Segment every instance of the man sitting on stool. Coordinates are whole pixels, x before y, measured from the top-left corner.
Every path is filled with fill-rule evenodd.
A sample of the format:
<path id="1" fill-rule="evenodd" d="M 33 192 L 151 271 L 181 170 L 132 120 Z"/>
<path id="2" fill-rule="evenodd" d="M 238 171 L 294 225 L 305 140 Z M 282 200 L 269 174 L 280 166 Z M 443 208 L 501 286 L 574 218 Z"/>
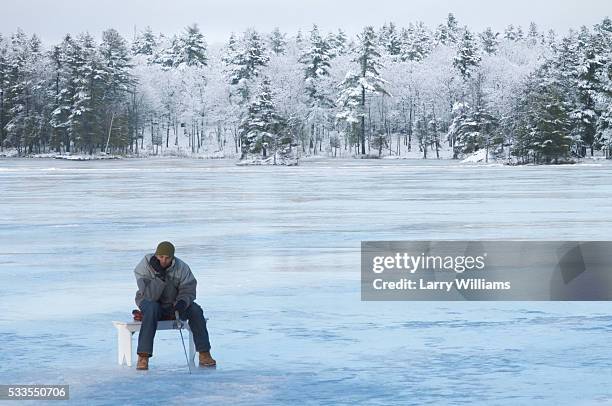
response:
<path id="1" fill-rule="evenodd" d="M 174 256 L 175 248 L 170 242 L 165 241 L 158 244 L 155 254 L 146 254 L 134 270 L 138 288 L 135 300 L 142 313 L 142 320 L 137 349 L 138 357 L 137 370 L 148 370 L 148 361 L 153 353 L 153 343 L 158 321 L 164 319 L 172 319 L 173 312 L 178 311 L 181 320 L 188 320 L 193 336 L 196 349 L 199 353 L 199 366 L 204 367 L 216 367 L 216 361 L 211 357 L 209 337 L 206 325 L 206 321 L 201 307 L 195 303 L 197 282 L 188 265 L 178 258 Z"/>

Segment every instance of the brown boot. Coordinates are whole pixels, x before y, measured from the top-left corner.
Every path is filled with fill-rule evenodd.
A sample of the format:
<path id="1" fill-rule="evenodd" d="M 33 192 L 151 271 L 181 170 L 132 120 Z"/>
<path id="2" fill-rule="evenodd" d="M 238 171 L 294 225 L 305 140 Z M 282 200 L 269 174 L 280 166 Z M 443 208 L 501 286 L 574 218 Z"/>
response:
<path id="1" fill-rule="evenodd" d="M 150 355 L 146 353 L 138 353 L 138 359 L 136 369 L 139 370 L 148 370 L 148 364 Z"/>
<path id="2" fill-rule="evenodd" d="M 199 366 L 202 367 L 215 367 L 216 365 L 216 361 L 212 358 L 210 352 L 208 351 L 204 351 L 206 352 L 199 352 Z"/>

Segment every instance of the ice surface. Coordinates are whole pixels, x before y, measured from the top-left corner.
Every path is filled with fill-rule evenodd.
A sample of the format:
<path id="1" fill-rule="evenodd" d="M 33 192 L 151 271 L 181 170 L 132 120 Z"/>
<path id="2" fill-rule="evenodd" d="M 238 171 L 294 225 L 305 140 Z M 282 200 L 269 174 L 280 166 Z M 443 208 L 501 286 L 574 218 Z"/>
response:
<path id="1" fill-rule="evenodd" d="M 612 323 L 609 303 L 465 302 L 361 302 L 359 288 L 360 240 L 409 239 L 610 239 L 612 215 L 612 165 L 605 160 L 597 164 L 518 167 L 463 165 L 455 161 L 395 160 L 311 160 L 298 167 L 239 167 L 225 160 L 131 160 L 86 162 L 8 159 L 0 161 L 0 255 L 2 282 L 0 295 L 0 384 L 69 383 L 72 402 L 76 404 L 260 404 L 585 404 L 612 403 L 610 334 Z M 207 315 L 217 369 L 188 374 L 177 331 L 159 331 L 148 373 L 116 365 L 116 334 L 110 320 L 129 319 L 136 287 L 132 271 L 140 258 L 164 238 L 173 241 L 198 278 L 198 300 Z"/>

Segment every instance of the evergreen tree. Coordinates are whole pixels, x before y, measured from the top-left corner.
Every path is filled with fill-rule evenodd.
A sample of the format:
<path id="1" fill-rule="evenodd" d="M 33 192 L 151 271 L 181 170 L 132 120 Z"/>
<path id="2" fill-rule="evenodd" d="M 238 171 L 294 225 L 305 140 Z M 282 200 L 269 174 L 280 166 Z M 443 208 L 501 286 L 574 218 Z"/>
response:
<path id="1" fill-rule="evenodd" d="M 71 62 L 70 70 L 70 76 L 73 99 L 69 119 L 71 138 L 77 148 L 88 152 L 92 154 L 96 146 L 101 146 L 105 140 L 104 133 L 104 115 L 102 107 L 102 97 L 105 91 L 105 76 L 100 74 L 103 69 L 95 42 L 89 33 L 78 35 L 75 45 L 70 50 L 69 58 Z"/>
<path id="2" fill-rule="evenodd" d="M 331 58 L 331 48 L 329 44 L 320 34 L 317 26 L 313 24 L 313 28 L 310 32 L 310 48 L 305 51 L 300 58 L 299 61 L 305 65 L 304 71 L 306 79 L 315 78 L 329 75 L 329 71 Z"/>
<path id="3" fill-rule="evenodd" d="M 395 56 L 400 54 L 402 45 L 400 35 L 394 23 L 391 21 L 384 31 L 384 37 L 381 38 L 381 44 L 389 55 Z"/>
<path id="4" fill-rule="evenodd" d="M 362 96 L 361 75 L 349 70 L 342 81 L 338 86 L 340 92 L 336 104 L 339 109 L 336 118 L 345 123 L 346 133 L 351 144 L 358 144 L 360 135 L 358 126 L 365 114 L 362 104 Z"/>
<path id="5" fill-rule="evenodd" d="M 203 35 L 200 31 L 198 25 L 194 23 L 194 25 L 186 27 L 185 31 L 177 39 L 173 45 L 173 56 L 174 56 L 172 64 L 175 67 L 189 66 L 198 67 L 207 66 L 207 45 Z"/>
<path id="6" fill-rule="evenodd" d="M 517 26 L 516 31 L 516 40 L 519 41 L 523 41 L 524 39 L 524 34 L 523 30 L 521 26 Z"/>
<path id="7" fill-rule="evenodd" d="M 455 17 L 452 13 L 449 13 L 445 24 L 440 24 L 437 29 L 434 35 L 437 44 L 450 45 L 457 43 L 459 40 L 461 35 L 457 19 Z"/>
<path id="8" fill-rule="evenodd" d="M 221 57 L 222 61 L 227 65 L 230 66 L 237 61 L 238 46 L 239 45 L 234 33 L 232 32 L 225 48 L 225 51 Z"/>
<path id="9" fill-rule="evenodd" d="M 178 61 L 180 57 L 177 53 L 180 47 L 179 39 L 175 34 L 171 38 L 167 38 L 162 35 L 160 35 L 159 43 L 156 54 L 152 58 L 153 63 L 160 65 L 164 70 L 168 70 L 176 66 L 176 61 Z"/>
<path id="10" fill-rule="evenodd" d="M 531 21 L 527 35 L 527 41 L 530 46 L 534 46 L 541 42 L 541 35 L 539 34 L 537 24 Z"/>
<path id="11" fill-rule="evenodd" d="M 498 32 L 494 32 L 489 26 L 483 32 L 479 34 L 480 39 L 483 51 L 489 55 L 494 54 L 497 52 L 499 42 L 498 38 L 499 34 Z"/>
<path id="12" fill-rule="evenodd" d="M 402 61 L 409 61 L 420 62 L 431 52 L 431 39 L 426 28 L 422 22 L 418 22 L 416 25 L 410 24 L 408 28 L 403 29 L 401 33 L 401 48 L 400 57 Z"/>
<path id="13" fill-rule="evenodd" d="M 597 87 L 595 95 L 599 116 L 597 123 L 597 127 L 595 143 L 598 147 L 603 147 L 608 158 L 612 158 L 612 53 L 612 20 L 607 17 L 594 27 L 594 33 L 591 41 L 595 51 L 599 57 L 599 64 L 596 75 L 597 79 Z"/>
<path id="14" fill-rule="evenodd" d="M 556 47 L 557 43 L 556 32 L 552 29 L 550 29 L 547 33 L 545 38 L 543 40 L 543 44 L 548 46 L 549 48 L 554 50 Z"/>
<path id="15" fill-rule="evenodd" d="M 356 50 L 357 56 L 354 61 L 358 63 L 360 68 L 361 100 L 362 109 L 365 110 L 366 92 L 371 92 L 386 95 L 390 95 L 384 88 L 385 81 L 380 77 L 378 70 L 382 65 L 379 61 L 380 55 L 377 48 L 376 39 L 373 27 L 367 26 L 358 37 L 359 44 Z M 365 116 L 361 116 L 361 153 L 365 155 Z"/>
<path id="16" fill-rule="evenodd" d="M 339 29 L 338 28 L 338 32 L 335 36 L 335 40 L 333 44 L 334 46 L 334 51 L 335 55 L 342 55 L 346 53 L 347 49 L 347 39 L 346 35 L 343 30 Z"/>
<path id="17" fill-rule="evenodd" d="M 504 32 L 504 39 L 506 39 L 510 41 L 516 41 L 517 39 L 516 29 L 515 29 L 514 25 L 511 24 L 507 26 Z"/>
<path id="18" fill-rule="evenodd" d="M 310 144 L 314 147 L 318 139 L 317 134 L 321 133 L 319 126 L 321 124 L 327 122 L 329 110 L 333 105 L 327 94 L 327 90 L 322 83 L 321 79 L 325 77 L 329 76 L 330 62 L 332 58 L 332 50 L 330 45 L 320 34 L 316 25 L 314 25 L 310 33 L 310 46 L 299 59 L 304 66 L 305 89 L 308 99 L 308 114 L 307 121 L 309 121 L 311 126 L 311 139 Z"/>
<path id="19" fill-rule="evenodd" d="M 50 56 L 52 64 L 52 77 L 50 82 L 48 91 L 52 98 L 52 109 L 50 123 L 52 129 L 51 138 L 51 145 L 57 152 L 61 151 L 62 145 L 68 153 L 70 150 L 70 127 L 69 118 L 72 108 L 72 101 L 74 96 L 71 92 L 71 87 L 69 71 L 69 66 L 71 62 L 69 58 L 69 52 L 75 45 L 71 36 L 67 34 L 61 44 L 54 46 Z"/>
<path id="20" fill-rule="evenodd" d="M 482 149 L 487 149 L 487 155 L 490 150 L 498 146 L 502 143 L 502 138 L 498 131 L 499 123 L 498 119 L 486 109 L 484 105 L 473 108 L 466 104 L 457 103 L 453 109 L 456 115 L 450 127 L 448 136 L 457 141 L 454 145 L 455 149 L 455 157 L 459 151 L 465 154 L 474 152 Z"/>
<path id="21" fill-rule="evenodd" d="M 336 35 L 329 31 L 323 39 L 323 41 L 327 44 L 329 57 L 332 59 L 338 56 L 338 45 Z"/>
<path id="22" fill-rule="evenodd" d="M 450 42 L 455 43 L 458 41 L 460 32 L 459 24 L 456 18 L 453 13 L 449 13 L 447 17 L 446 26 L 448 30 Z"/>
<path id="23" fill-rule="evenodd" d="M 388 26 L 386 22 L 383 25 L 376 34 L 376 35 L 378 42 L 378 46 L 384 49 L 387 42 L 388 37 Z"/>
<path id="24" fill-rule="evenodd" d="M 257 76 L 259 73 L 261 68 L 267 65 L 269 58 L 262 40 L 258 33 L 253 30 L 249 30 L 245 36 L 245 43 L 244 55 L 241 59 L 246 62 L 246 66 L 247 70 L 251 76 Z"/>
<path id="25" fill-rule="evenodd" d="M 608 159 L 612 158 L 612 103 L 609 103 L 606 110 L 602 112 L 597 123 L 597 142 L 604 150 Z"/>
<path id="26" fill-rule="evenodd" d="M 101 149 L 106 150 L 106 144 L 118 147 L 125 147 L 131 143 L 132 134 L 128 134 L 127 127 L 130 123 L 128 101 L 128 92 L 132 90 L 135 83 L 130 71 L 131 67 L 129 54 L 126 42 L 116 30 L 110 29 L 103 32 L 102 41 L 99 47 L 100 63 L 104 73 L 104 92 L 101 96 L 101 112 L 104 122 L 109 124 L 104 125 L 104 133 L 108 133 L 105 146 Z M 123 121 L 125 128 L 120 126 Z"/>
<path id="27" fill-rule="evenodd" d="M 273 103 L 269 80 L 264 78 L 260 86 L 258 93 L 253 102 L 249 105 L 248 114 L 241 124 L 240 129 L 242 141 L 242 154 L 241 159 L 245 159 L 250 154 L 260 154 L 263 159 L 268 157 L 270 153 L 276 157 L 277 151 L 286 156 L 291 147 L 291 138 L 287 128 L 286 120 L 278 114 Z"/>
<path id="28" fill-rule="evenodd" d="M 600 113 L 597 108 L 596 104 L 597 92 L 601 85 L 598 72 L 603 68 L 604 64 L 593 40 L 594 38 L 586 27 L 582 27 L 580 34 L 578 36 L 578 48 L 580 52 L 578 56 L 578 63 L 576 71 L 576 89 L 577 97 L 575 109 L 572 114 L 575 120 L 574 132 L 580 137 L 584 147 L 590 148 L 591 155 L 593 155 L 594 143 L 596 138 L 597 128 L 597 123 Z"/>
<path id="29" fill-rule="evenodd" d="M 466 79 L 470 77 L 475 67 L 479 66 L 481 59 L 478 53 L 478 49 L 473 36 L 466 26 L 455 57 L 453 61 L 453 66 L 458 69 L 464 79 Z"/>
<path id="30" fill-rule="evenodd" d="M 44 87 L 43 74 L 42 56 L 40 41 L 34 34 L 29 40 L 23 31 L 19 30 L 11 37 L 10 48 L 6 58 L 7 72 L 4 76 L 3 109 L 6 113 L 4 130 L 6 135 L 4 140 L 7 145 L 17 148 L 19 153 L 25 152 L 32 153 L 34 148 L 40 145 L 41 137 L 46 124 L 45 112 L 47 102 L 44 93 L 37 90 Z"/>
<path id="31" fill-rule="evenodd" d="M 132 51 L 134 55 L 143 55 L 151 57 L 155 54 L 157 46 L 157 40 L 151 28 L 148 25 L 144 30 L 137 35 L 132 45 Z"/>
<path id="32" fill-rule="evenodd" d="M 270 50 L 275 53 L 273 54 L 280 55 L 284 54 L 287 46 L 286 34 L 282 33 L 277 26 L 270 35 L 269 38 Z"/>
<path id="33" fill-rule="evenodd" d="M 512 153 L 528 161 L 547 163 L 562 161 L 566 160 L 570 152 L 573 143 L 573 139 L 570 134 L 571 128 L 571 122 L 569 106 L 564 97 L 558 82 L 550 71 L 550 64 L 546 64 L 535 73 L 530 76 L 524 91 L 520 97 L 516 107 L 518 119 L 515 129 L 517 136 L 517 141 Z"/>
<path id="34" fill-rule="evenodd" d="M 362 91 L 361 80 L 361 76 L 353 71 L 348 71 L 343 80 L 338 86 L 340 90 L 339 96 L 336 105 L 340 107 L 340 111 L 337 115 L 337 118 L 352 124 L 356 124 L 360 122 L 361 118 L 364 114 L 363 107 L 361 103 L 361 95 Z"/>
<path id="35" fill-rule="evenodd" d="M 103 32 L 102 37 L 102 41 L 99 47 L 100 61 L 104 69 L 106 78 L 106 83 L 110 99 L 113 100 L 120 93 L 126 92 L 133 83 L 133 79 L 130 72 L 131 67 L 130 58 L 126 42 L 115 29 L 110 29 Z"/>
<path id="36" fill-rule="evenodd" d="M 266 66 L 269 60 L 262 40 L 257 32 L 253 30 L 247 30 L 244 35 L 241 45 L 237 51 L 232 65 L 232 69 L 230 73 L 230 83 L 237 87 L 237 91 L 241 95 L 242 103 L 246 102 L 250 95 L 249 82 L 259 75 L 262 67 Z"/>
<path id="37" fill-rule="evenodd" d="M 0 33 L 0 152 L 4 149 L 6 137 L 7 137 L 5 127 L 8 121 L 7 104 L 5 100 L 8 91 L 9 81 L 9 57 L 8 44 Z"/>
<path id="38" fill-rule="evenodd" d="M 298 49 L 301 49 L 302 46 L 304 41 L 303 35 L 300 29 L 299 28 L 295 38 L 295 42 Z"/>

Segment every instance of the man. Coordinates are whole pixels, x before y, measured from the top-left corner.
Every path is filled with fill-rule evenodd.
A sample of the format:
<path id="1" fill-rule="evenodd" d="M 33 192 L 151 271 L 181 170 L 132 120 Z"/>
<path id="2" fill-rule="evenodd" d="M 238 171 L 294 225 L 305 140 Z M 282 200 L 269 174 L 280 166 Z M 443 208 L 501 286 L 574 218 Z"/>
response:
<path id="1" fill-rule="evenodd" d="M 195 303 L 197 282 L 187 264 L 178 258 L 174 256 L 175 248 L 169 241 L 160 242 L 154 254 L 147 254 L 134 269 L 138 287 L 135 300 L 142 313 L 142 320 L 137 349 L 138 357 L 137 370 L 148 370 L 148 362 L 153 353 L 153 343 L 158 321 L 162 319 L 171 319 L 175 311 L 179 311 L 180 320 L 188 320 L 193 336 L 196 349 L 199 353 L 199 366 L 204 367 L 215 367 L 216 361 L 211 357 L 209 337 L 206 325 L 206 321 L 201 307 Z"/>

